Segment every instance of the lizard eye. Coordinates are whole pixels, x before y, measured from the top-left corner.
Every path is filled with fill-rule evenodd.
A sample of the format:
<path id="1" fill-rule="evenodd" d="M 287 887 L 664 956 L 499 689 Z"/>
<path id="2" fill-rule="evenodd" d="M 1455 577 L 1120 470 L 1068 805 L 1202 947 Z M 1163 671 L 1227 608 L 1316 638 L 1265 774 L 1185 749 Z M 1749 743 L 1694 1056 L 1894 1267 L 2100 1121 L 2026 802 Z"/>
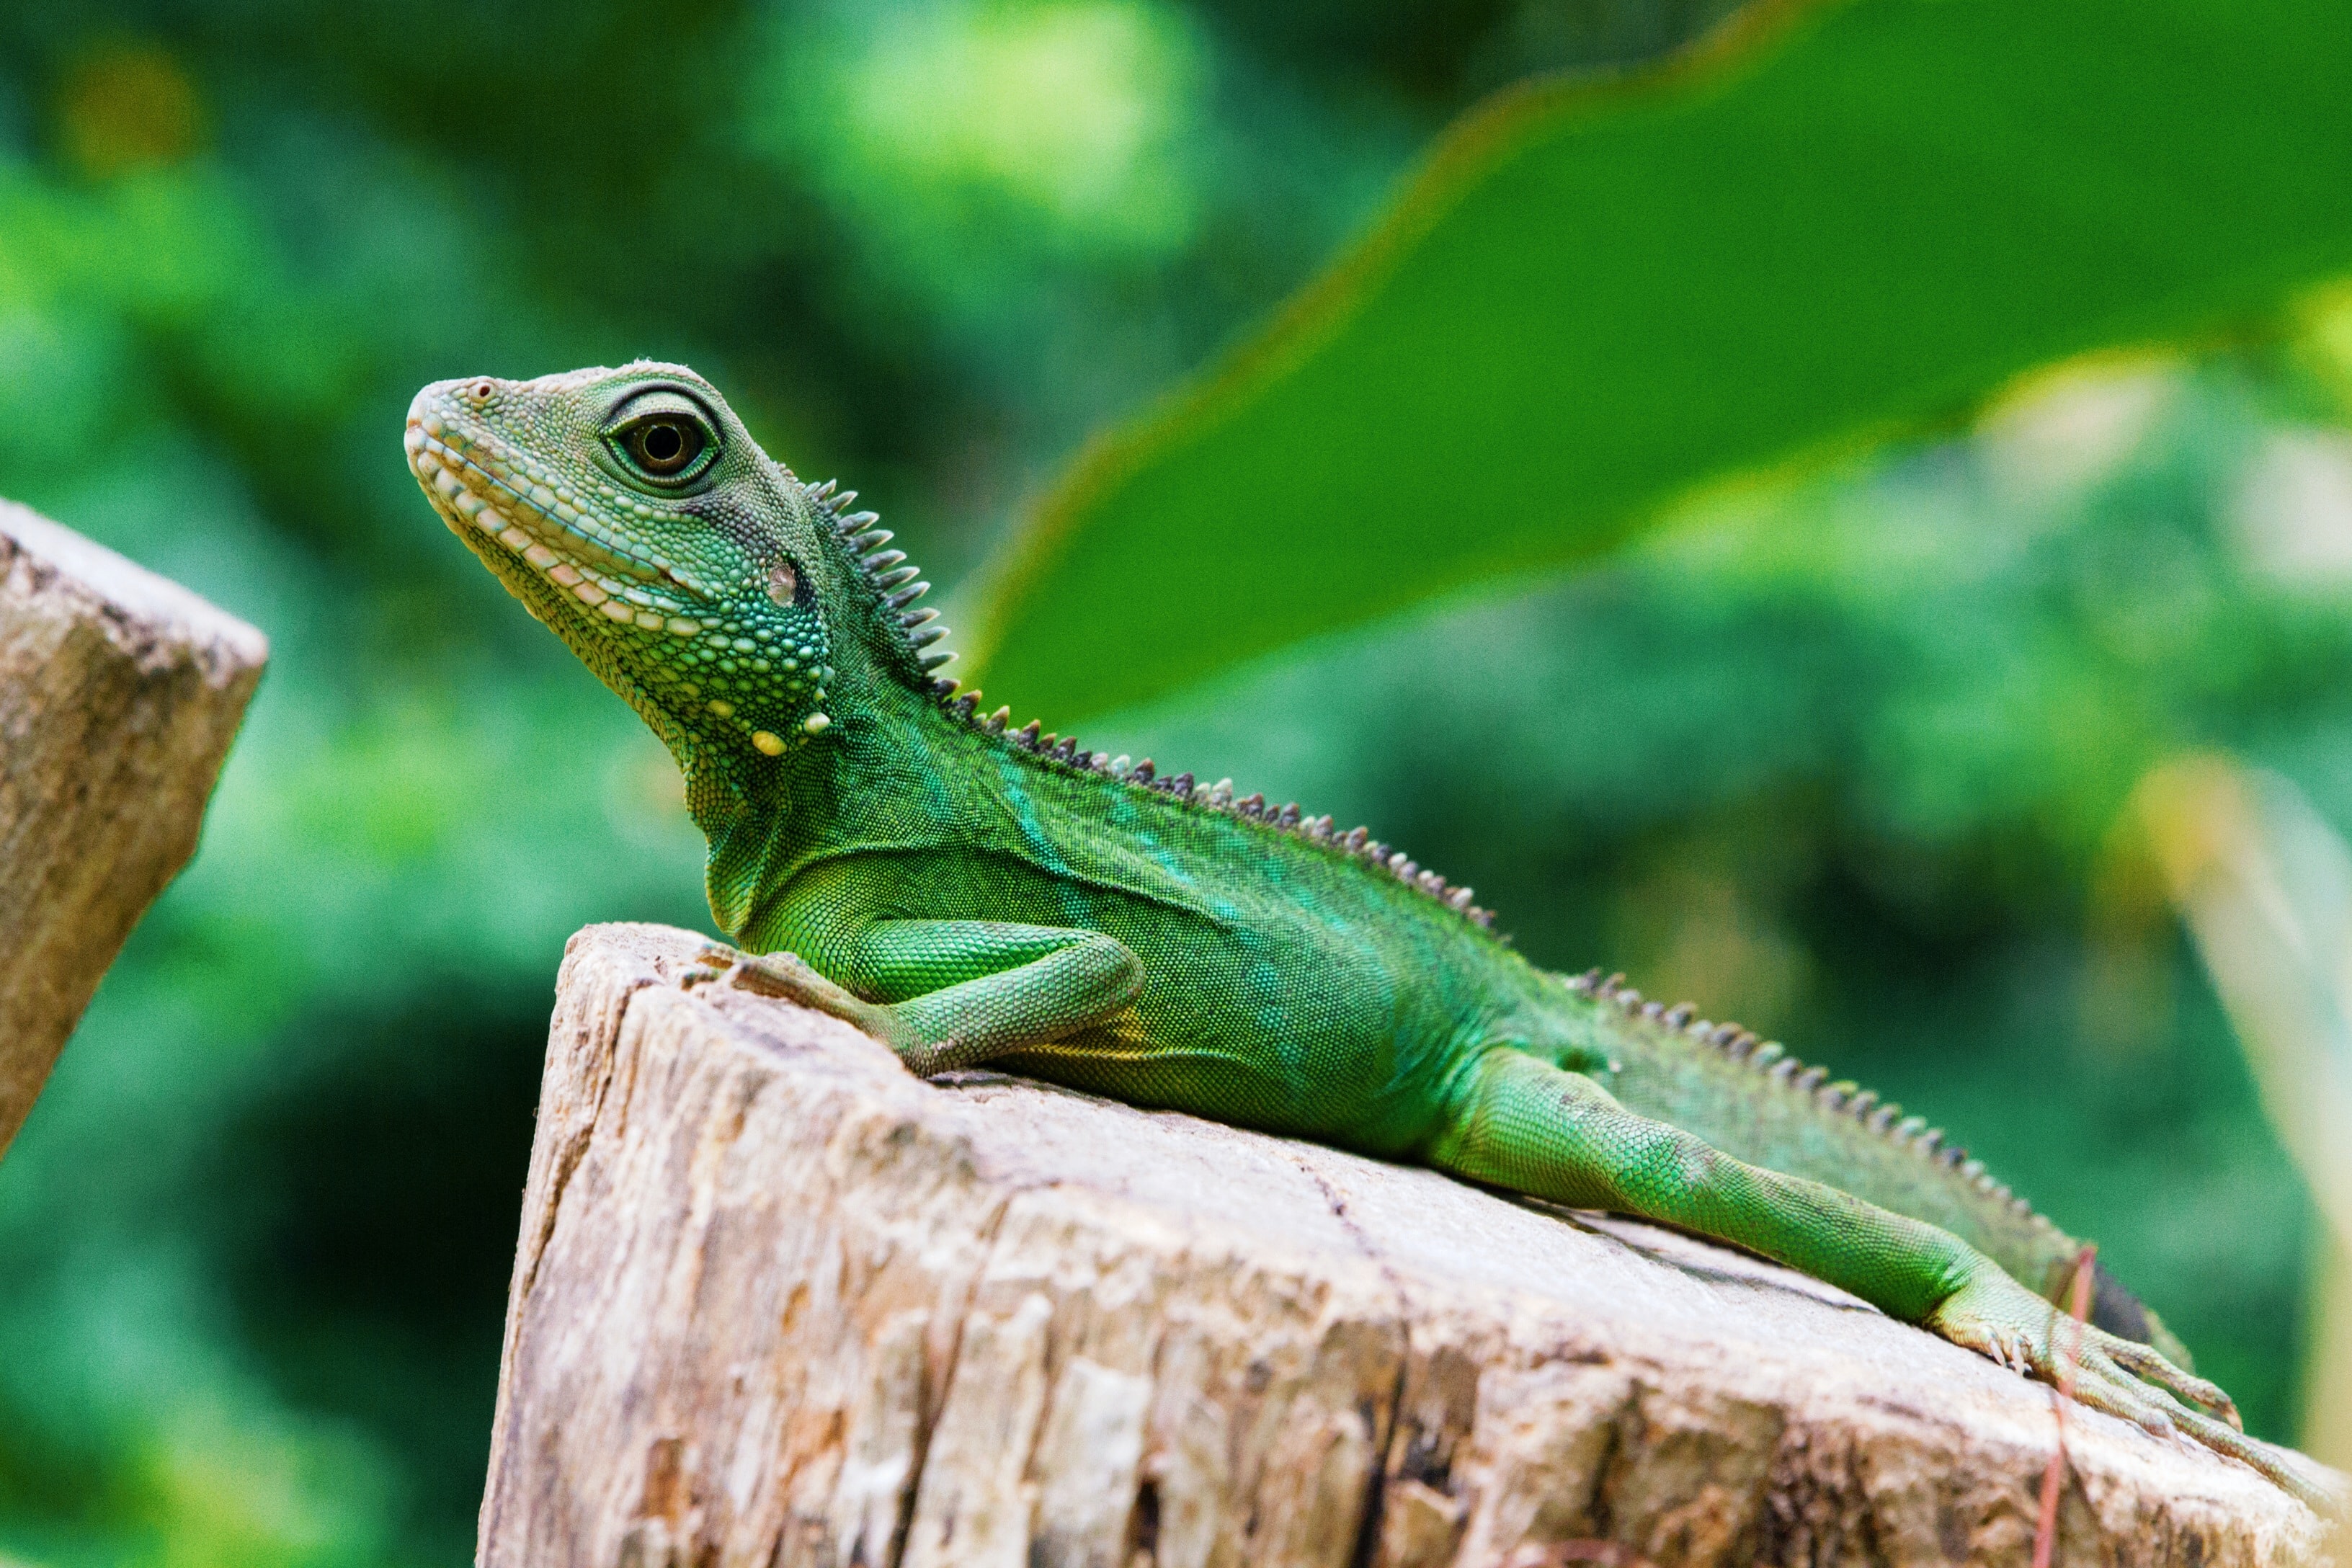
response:
<path id="1" fill-rule="evenodd" d="M 719 439 L 709 418 L 686 397 L 670 392 L 652 392 L 632 401 L 618 422 L 608 430 L 607 438 L 629 468 L 642 477 L 671 487 L 698 477 L 715 458 Z"/>
<path id="2" fill-rule="evenodd" d="M 632 426 L 625 437 L 629 452 L 646 471 L 664 477 L 682 470 L 705 444 L 699 431 L 688 425 L 669 419 L 655 418 Z"/>

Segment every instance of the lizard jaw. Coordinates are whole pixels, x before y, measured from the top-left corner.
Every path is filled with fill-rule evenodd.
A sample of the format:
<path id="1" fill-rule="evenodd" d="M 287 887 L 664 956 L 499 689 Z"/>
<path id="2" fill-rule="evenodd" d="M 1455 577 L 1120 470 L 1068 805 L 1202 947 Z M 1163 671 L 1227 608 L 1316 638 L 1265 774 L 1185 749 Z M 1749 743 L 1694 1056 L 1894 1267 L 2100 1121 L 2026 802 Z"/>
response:
<path id="1" fill-rule="evenodd" d="M 691 637 L 706 628 L 691 613 L 708 593 L 681 572 L 630 553 L 619 531 L 597 514 L 600 506 L 628 506 L 629 500 L 617 495 L 593 497 L 556 489 L 525 467 L 528 459 L 445 397 L 436 385 L 423 390 L 412 404 L 403 442 L 412 471 L 446 526 L 508 574 L 531 573 L 582 606 L 614 622 Z"/>

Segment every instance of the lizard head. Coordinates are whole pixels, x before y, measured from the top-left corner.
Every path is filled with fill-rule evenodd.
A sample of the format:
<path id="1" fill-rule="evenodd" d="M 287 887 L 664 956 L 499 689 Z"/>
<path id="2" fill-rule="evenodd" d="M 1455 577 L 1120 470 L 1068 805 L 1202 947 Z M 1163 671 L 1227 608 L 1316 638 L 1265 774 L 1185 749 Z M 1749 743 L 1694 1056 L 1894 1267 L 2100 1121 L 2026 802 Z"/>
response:
<path id="1" fill-rule="evenodd" d="M 889 572 L 872 513 L 842 514 L 851 496 L 805 485 L 762 452 L 713 387 L 683 366 L 644 363 L 522 381 L 477 377 L 429 384 L 411 403 L 404 440 L 410 466 L 444 521 L 529 609 L 646 720 L 682 763 L 698 818 L 769 789 L 788 767 L 834 739 L 840 685 L 887 674 L 923 692 L 943 654 L 922 651 L 940 633 L 917 630 L 931 612 L 906 612 L 912 592 Z"/>

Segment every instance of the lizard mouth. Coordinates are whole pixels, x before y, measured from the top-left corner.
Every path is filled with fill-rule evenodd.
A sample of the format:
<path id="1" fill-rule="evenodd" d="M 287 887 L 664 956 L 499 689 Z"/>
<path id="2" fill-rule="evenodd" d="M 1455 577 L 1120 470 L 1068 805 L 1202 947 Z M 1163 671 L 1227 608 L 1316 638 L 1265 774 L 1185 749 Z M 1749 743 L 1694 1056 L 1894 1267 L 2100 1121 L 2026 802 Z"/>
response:
<path id="1" fill-rule="evenodd" d="M 599 510 L 630 505 L 623 497 L 578 494 L 517 449 L 428 386 L 411 405 L 404 439 L 409 466 L 445 523 L 505 575 L 534 575 L 588 612 L 618 623 L 691 637 L 706 628 L 692 612 L 706 593 L 674 568 L 646 560 L 630 550 L 625 536 Z"/>

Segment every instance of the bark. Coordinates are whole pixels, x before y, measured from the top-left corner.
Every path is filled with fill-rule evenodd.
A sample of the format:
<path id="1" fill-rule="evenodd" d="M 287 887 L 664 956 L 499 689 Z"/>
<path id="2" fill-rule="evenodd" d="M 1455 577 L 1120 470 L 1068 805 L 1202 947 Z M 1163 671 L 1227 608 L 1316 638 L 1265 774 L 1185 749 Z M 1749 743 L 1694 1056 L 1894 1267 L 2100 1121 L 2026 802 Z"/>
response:
<path id="1" fill-rule="evenodd" d="M 13 1139 L 102 975 L 142 911 L 193 853 L 207 798 L 268 654 L 261 634 L 184 589 L 12 503 L 0 501 L 0 1153 Z"/>
<path id="2" fill-rule="evenodd" d="M 2027 1562 L 2054 1428 L 2052 1392 L 1786 1270 L 1637 1224 L 1531 1208 L 1415 1170 L 984 1073 L 920 1083 L 881 1046 L 834 1021 L 739 992 L 677 987 L 696 939 L 658 926 L 598 926 L 573 938 L 561 977 L 510 1303 L 479 1555 L 486 1565 L 908 1564 L 908 1568 L 1191 1568 L 1213 1563 L 1391 1568 L 1578 1562 L 1683 1563 Z M 2074 1406 L 2058 1562 L 2276 1565 L 2318 1562 L 2322 1531 L 2310 1512 L 2241 1465 Z"/>

